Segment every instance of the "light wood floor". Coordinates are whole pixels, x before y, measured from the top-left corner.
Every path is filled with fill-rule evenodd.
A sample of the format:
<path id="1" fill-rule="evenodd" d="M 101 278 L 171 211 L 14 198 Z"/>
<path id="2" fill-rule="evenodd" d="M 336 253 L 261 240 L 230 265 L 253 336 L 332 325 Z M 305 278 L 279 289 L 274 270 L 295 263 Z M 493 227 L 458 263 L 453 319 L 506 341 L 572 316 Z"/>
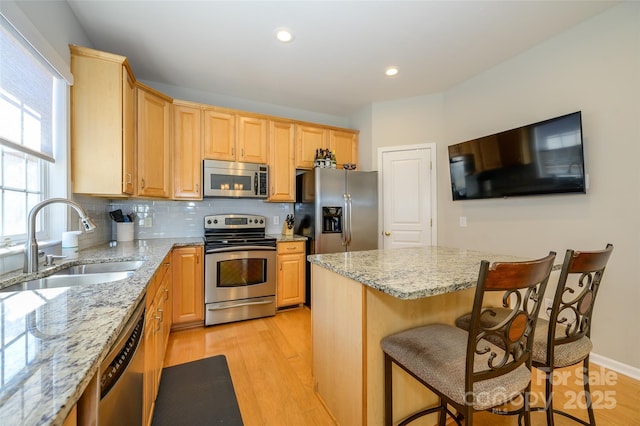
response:
<path id="1" fill-rule="evenodd" d="M 307 425 L 334 425 L 332 419 L 314 393 L 311 366 L 310 311 L 304 307 L 281 312 L 273 317 L 181 331 L 171 333 L 164 366 L 170 366 L 221 354 L 226 355 L 240 408 L 245 426 L 270 425 L 302 426 Z M 599 426 L 623 425 L 640 425 L 640 382 L 592 364 L 591 371 L 594 381 L 591 388 L 595 402 L 598 397 L 600 406 L 595 413 Z M 581 383 L 575 369 L 564 369 L 566 386 L 557 387 L 554 403 L 556 407 L 571 406 L 578 408 L 566 410 L 586 420 L 586 411 L 579 409 L 582 400 L 575 401 L 575 395 L 580 395 Z M 487 413 L 477 413 L 474 417 L 474 424 L 481 426 L 518 425 L 514 417 L 498 416 Z M 532 422 L 534 426 L 546 424 L 543 413 L 532 413 Z M 544 379 L 534 379 L 534 392 L 541 396 L 544 388 Z M 558 426 L 572 426 L 577 424 L 557 415 L 554 422 Z"/>

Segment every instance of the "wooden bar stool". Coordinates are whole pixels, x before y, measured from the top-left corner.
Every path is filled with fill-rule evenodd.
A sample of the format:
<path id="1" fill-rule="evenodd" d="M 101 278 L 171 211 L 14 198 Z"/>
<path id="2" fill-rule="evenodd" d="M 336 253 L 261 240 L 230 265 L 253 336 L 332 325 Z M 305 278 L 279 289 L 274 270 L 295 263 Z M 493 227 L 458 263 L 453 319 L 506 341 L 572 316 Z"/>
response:
<path id="1" fill-rule="evenodd" d="M 594 303 L 605 268 L 613 249 L 612 244 L 608 244 L 604 250 L 596 251 L 581 251 L 567 250 L 558 282 L 552 306 L 548 312 L 549 320 L 541 318 L 538 322 L 534 336 L 532 365 L 545 373 L 545 407 L 532 407 L 532 411 L 546 411 L 547 425 L 554 425 L 554 413 L 567 417 L 581 424 L 596 426 L 589 385 L 589 357 L 592 347 L 590 336 Z M 553 373 L 555 369 L 576 365 L 583 362 L 583 383 L 589 422 L 583 420 L 553 407 Z M 504 308 L 486 309 L 481 316 L 481 322 L 487 327 L 501 322 L 512 310 Z M 473 319 L 471 313 L 456 319 L 456 325 L 465 330 L 469 329 Z M 492 340 L 499 347 L 501 342 Z"/>
<path id="2" fill-rule="evenodd" d="M 490 265 L 488 261 L 481 262 L 471 317 L 472 328 L 467 332 L 450 325 L 436 324 L 419 327 L 385 337 L 380 343 L 384 352 L 385 398 L 385 425 L 391 425 L 393 421 L 392 402 L 392 364 L 397 365 L 425 386 L 438 395 L 440 403 L 436 406 L 422 410 L 407 417 L 399 424 L 403 425 L 430 413 L 439 412 L 439 425 L 444 425 L 448 413 L 459 426 L 463 417 L 466 425 L 472 425 L 473 411 L 490 410 L 522 396 L 522 406 L 514 412 L 524 418 L 526 426 L 530 424 L 529 409 L 529 396 L 531 385 L 531 355 L 534 331 L 542 299 L 556 254 L 552 252 L 542 259 L 522 262 L 498 262 Z M 480 320 L 485 295 L 500 291 L 505 307 L 508 300 L 512 300 L 513 309 L 509 315 L 498 324 L 486 328 Z M 502 348 L 490 342 L 488 336 L 503 342 Z M 457 415 L 450 411 L 449 405 L 456 409 Z"/>

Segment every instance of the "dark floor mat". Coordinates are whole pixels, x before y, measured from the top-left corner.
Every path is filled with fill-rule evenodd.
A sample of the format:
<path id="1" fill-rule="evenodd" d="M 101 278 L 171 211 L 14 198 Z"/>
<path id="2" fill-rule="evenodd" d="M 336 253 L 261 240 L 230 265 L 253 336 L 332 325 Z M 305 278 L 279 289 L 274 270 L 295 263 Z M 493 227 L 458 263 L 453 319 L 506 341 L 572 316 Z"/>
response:
<path id="1" fill-rule="evenodd" d="M 152 426 L 174 426 L 187 425 L 191 426 L 208 425 L 243 425 L 242 419 L 235 394 L 225 355 L 216 356 L 163 369 L 160 386 L 153 417 Z"/>

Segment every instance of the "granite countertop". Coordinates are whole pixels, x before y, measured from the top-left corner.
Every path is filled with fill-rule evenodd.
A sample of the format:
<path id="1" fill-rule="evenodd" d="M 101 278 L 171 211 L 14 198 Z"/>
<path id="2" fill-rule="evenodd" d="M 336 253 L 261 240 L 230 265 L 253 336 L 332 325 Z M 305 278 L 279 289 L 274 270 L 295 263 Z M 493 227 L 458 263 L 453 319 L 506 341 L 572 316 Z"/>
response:
<path id="1" fill-rule="evenodd" d="M 61 425 L 73 406 L 79 398 L 137 306 L 144 298 L 147 286 L 162 261 L 173 247 L 196 245 L 203 245 L 202 237 L 177 239 L 156 239 L 121 242 L 111 248 L 108 243 L 79 251 L 77 259 L 66 259 L 56 267 L 43 268 L 37 273 L 28 275 L 29 279 L 39 278 L 65 267 L 77 264 L 132 260 L 145 260 L 144 264 L 129 278 L 107 283 L 29 291 L 0 293 L 0 316 L 2 336 L 0 348 L 0 425 Z M 25 280 L 26 274 L 17 272 L 0 276 L 0 288 Z"/>
<path id="2" fill-rule="evenodd" d="M 438 295 L 470 288 L 476 286 L 481 260 L 496 261 L 518 261 L 527 260 L 520 257 L 454 248 L 431 246 L 427 247 L 407 248 L 313 255 L 307 256 L 310 262 L 397 298 L 408 300 Z"/>
<path id="3" fill-rule="evenodd" d="M 291 235 L 279 234 L 269 234 L 268 236 L 275 238 L 276 238 L 277 242 L 282 242 L 301 241 L 305 241 L 309 238 L 296 234 Z"/>

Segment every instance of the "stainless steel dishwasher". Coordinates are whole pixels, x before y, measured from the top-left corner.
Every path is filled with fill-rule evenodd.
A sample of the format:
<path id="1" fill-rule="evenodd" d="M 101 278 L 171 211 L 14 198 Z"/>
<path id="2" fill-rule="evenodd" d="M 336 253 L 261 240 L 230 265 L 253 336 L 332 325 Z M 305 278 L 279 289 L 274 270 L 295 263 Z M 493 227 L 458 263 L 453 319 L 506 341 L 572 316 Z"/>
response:
<path id="1" fill-rule="evenodd" d="M 143 336 L 145 317 L 145 300 L 143 299 L 128 322 L 120 336 L 100 367 L 100 385 L 99 426 L 142 425 L 142 420 L 144 353 L 144 343 Z"/>

